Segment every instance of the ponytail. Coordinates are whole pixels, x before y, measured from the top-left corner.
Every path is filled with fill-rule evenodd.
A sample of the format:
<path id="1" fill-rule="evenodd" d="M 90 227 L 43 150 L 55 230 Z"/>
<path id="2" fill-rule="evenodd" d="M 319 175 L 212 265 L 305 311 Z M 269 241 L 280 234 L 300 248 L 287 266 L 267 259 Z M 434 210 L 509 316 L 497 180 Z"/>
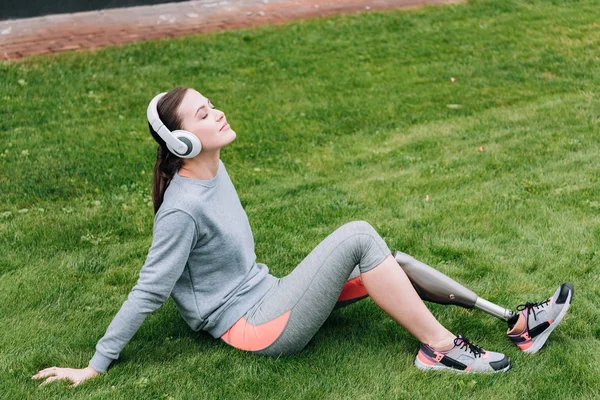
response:
<path id="1" fill-rule="evenodd" d="M 157 149 L 157 157 L 154 169 L 154 178 L 152 190 L 152 198 L 154 206 L 154 214 L 156 215 L 164 199 L 164 193 L 169 185 L 175 173 L 183 164 L 183 159 L 176 156 L 169 152 L 166 146 L 159 145 Z"/>

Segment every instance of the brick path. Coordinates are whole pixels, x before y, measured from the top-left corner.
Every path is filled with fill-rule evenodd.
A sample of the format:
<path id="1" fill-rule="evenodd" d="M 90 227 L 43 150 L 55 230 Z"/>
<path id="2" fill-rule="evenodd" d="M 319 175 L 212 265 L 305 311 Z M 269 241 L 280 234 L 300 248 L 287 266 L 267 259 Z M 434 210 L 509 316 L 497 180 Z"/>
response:
<path id="1" fill-rule="evenodd" d="M 363 12 L 420 6 L 426 4 L 458 3 L 463 0 L 227 0 L 202 0 L 185 2 L 123 8 L 116 8 L 97 11 L 50 15 L 41 17 L 0 21 L 0 60 L 14 60 L 36 54 L 48 54 L 71 50 L 92 49 L 138 41 L 231 29 L 244 28 L 266 24 L 280 24 L 292 20 L 343 13 Z"/>

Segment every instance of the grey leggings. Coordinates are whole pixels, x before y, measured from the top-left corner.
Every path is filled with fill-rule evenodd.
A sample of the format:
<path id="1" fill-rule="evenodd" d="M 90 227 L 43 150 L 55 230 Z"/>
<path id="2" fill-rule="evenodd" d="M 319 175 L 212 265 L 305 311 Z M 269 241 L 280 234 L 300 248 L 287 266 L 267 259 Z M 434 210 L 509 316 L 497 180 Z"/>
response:
<path id="1" fill-rule="evenodd" d="M 386 243 L 371 225 L 365 221 L 352 221 L 341 226 L 320 243 L 308 255 L 289 275 L 279 279 L 266 295 L 257 302 L 222 338 L 231 345 L 240 349 L 253 351 L 259 354 L 271 356 L 290 355 L 301 351 L 322 325 L 333 310 L 353 303 L 368 296 L 360 278 L 360 274 L 368 271 L 380 264 L 391 252 Z"/>

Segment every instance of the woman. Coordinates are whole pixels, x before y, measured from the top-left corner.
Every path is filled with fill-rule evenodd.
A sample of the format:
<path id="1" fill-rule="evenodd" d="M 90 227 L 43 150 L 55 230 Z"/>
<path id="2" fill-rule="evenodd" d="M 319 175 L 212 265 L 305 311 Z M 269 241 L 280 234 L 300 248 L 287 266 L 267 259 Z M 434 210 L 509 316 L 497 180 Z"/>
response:
<path id="1" fill-rule="evenodd" d="M 208 99 L 195 90 L 178 87 L 154 98 L 148 109 L 150 132 L 159 145 L 154 173 L 153 197 L 155 214 L 153 241 L 138 280 L 96 347 L 96 352 L 86 369 L 48 368 L 34 375 L 35 379 L 49 377 L 43 384 L 59 379 L 68 379 L 77 384 L 106 370 L 139 328 L 146 316 L 157 309 L 171 296 L 185 320 L 194 331 L 204 330 L 235 348 L 270 356 L 289 355 L 299 352 L 311 339 L 332 311 L 370 296 L 377 305 L 422 342 L 414 364 L 424 370 L 436 369 L 469 372 L 503 372 L 510 368 L 511 360 L 503 354 L 486 351 L 461 336 L 455 336 L 437 321 L 420 298 L 385 242 L 371 225 L 363 220 L 345 223 L 326 238 L 287 276 L 278 278 L 270 274 L 267 265 L 255 262 L 254 241 L 249 222 L 220 156 L 220 150 L 236 138 L 222 111 L 217 110 Z M 567 308 L 572 294 L 569 290 L 568 300 L 559 298 L 564 290 L 558 289 L 553 298 L 539 303 L 527 303 L 510 333 L 521 343 L 522 336 L 538 322 L 530 317 L 530 311 L 543 312 L 554 317 Z M 547 336 L 535 345 L 541 347 Z"/>

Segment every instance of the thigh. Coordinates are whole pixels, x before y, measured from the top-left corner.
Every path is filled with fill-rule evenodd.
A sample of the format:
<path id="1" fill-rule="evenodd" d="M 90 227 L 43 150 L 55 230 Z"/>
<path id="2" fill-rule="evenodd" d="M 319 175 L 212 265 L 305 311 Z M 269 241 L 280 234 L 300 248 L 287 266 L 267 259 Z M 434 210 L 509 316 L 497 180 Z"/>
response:
<path id="1" fill-rule="evenodd" d="M 290 274 L 280 279 L 260 301 L 224 335 L 223 339 L 236 347 L 272 356 L 293 354 L 301 350 L 308 343 L 336 306 L 341 293 L 349 279 L 358 278 L 357 274 L 364 272 L 380 264 L 391 252 L 385 242 L 369 224 L 364 221 L 353 221 L 340 227 L 319 244 Z M 243 346 L 233 344 L 243 342 Z"/>

